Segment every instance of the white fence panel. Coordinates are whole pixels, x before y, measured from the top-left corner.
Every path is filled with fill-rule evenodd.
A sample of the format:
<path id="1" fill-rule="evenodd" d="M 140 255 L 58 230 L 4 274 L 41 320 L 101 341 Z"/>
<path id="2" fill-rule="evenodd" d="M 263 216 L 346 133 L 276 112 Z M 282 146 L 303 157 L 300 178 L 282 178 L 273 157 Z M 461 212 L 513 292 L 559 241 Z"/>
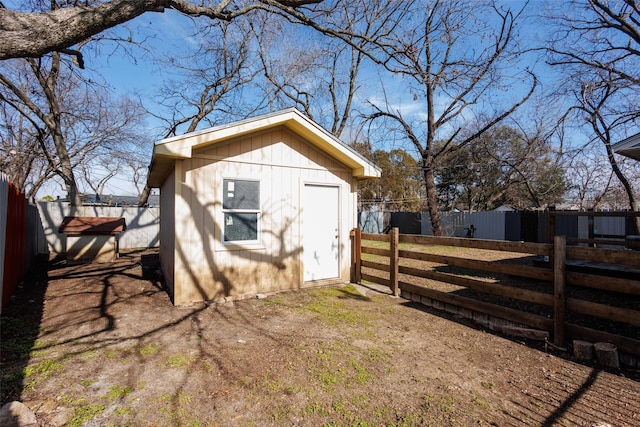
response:
<path id="1" fill-rule="evenodd" d="M 46 249 L 46 239 L 45 239 L 39 214 L 39 210 L 36 205 L 29 204 L 27 207 L 27 226 L 26 235 L 27 271 L 36 257 L 40 254 L 49 253 Z"/>
<path id="2" fill-rule="evenodd" d="M 84 206 L 74 208 L 73 216 L 108 217 L 124 217 L 128 229 L 120 235 L 119 243 L 121 249 L 128 249 L 154 247 L 159 247 L 159 218 L 160 212 L 159 208 L 116 207 L 96 206 Z M 63 251 L 63 236 L 58 233 L 58 229 L 64 217 L 71 215 L 72 209 L 68 204 L 60 202 L 44 202 L 38 204 L 43 225 L 44 233 L 49 252 L 57 254 Z"/>
<path id="3" fill-rule="evenodd" d="M 384 227 L 384 216 L 383 212 L 373 211 L 363 211 L 359 213 L 359 226 L 364 233 L 380 234 L 383 233 Z"/>

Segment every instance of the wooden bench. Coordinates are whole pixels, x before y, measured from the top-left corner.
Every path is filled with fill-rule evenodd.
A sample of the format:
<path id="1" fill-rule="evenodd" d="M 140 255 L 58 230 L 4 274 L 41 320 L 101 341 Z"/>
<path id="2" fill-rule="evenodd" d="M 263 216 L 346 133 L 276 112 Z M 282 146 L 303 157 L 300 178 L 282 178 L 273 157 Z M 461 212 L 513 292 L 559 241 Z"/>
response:
<path id="1" fill-rule="evenodd" d="M 125 218 L 111 217 L 86 217 L 70 216 L 64 218 L 57 232 L 66 236 L 63 240 L 63 251 L 67 256 L 67 261 L 76 262 L 110 262 L 115 261 L 119 254 L 119 235 L 126 230 L 126 223 Z"/>

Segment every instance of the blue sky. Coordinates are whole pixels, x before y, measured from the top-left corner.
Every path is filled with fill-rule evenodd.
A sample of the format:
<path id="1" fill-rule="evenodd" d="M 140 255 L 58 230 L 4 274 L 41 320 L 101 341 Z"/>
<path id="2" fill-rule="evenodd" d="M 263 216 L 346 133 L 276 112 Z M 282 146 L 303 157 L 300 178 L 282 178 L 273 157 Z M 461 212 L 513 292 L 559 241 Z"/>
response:
<path id="1" fill-rule="evenodd" d="M 133 50 L 135 56 L 123 55 L 122 49 L 114 49 L 113 44 L 108 42 L 100 44 L 98 57 L 88 55 L 85 59 L 89 70 L 94 69 L 100 73 L 117 94 L 141 97 L 146 107 L 155 112 L 160 112 L 160 107 L 153 102 L 153 98 L 158 92 L 167 74 L 151 61 L 150 55 L 138 49 Z M 116 34 L 124 38 L 131 36 L 135 42 L 142 42 L 142 46 L 164 53 L 177 52 L 177 56 L 185 51 L 189 44 L 195 43 L 192 39 L 192 20 L 174 11 L 169 10 L 163 13 L 147 13 L 114 30 Z M 381 78 L 385 79 L 388 100 L 394 109 L 400 109 L 406 117 L 420 117 L 426 114 L 422 100 L 415 101 L 406 89 L 406 82 L 399 77 L 382 77 L 370 67 L 364 70 L 360 90 L 356 99 L 356 108 L 363 110 L 371 109 L 367 103 L 372 102 L 378 105 L 384 105 L 380 90 Z M 119 177 L 109 182 L 107 193 L 126 195 L 138 195 L 126 177 Z M 148 120 L 148 131 L 154 141 L 163 137 L 160 121 L 150 116 Z M 387 149 L 406 145 L 404 141 L 398 140 L 396 136 L 390 136 L 384 131 Z M 47 188 L 40 192 L 49 195 L 52 191 Z M 444 104 L 447 99 L 440 99 L 439 104 Z M 342 139 L 350 139 L 346 133 Z M 373 128 L 379 124 L 374 122 Z"/>
<path id="2" fill-rule="evenodd" d="M 114 49 L 113 43 L 102 43 L 98 56 L 89 55 L 85 57 L 87 71 L 90 73 L 94 71 L 100 74 L 112 89 L 114 95 L 123 95 L 142 99 L 145 107 L 153 111 L 158 111 L 152 99 L 163 83 L 164 76 L 151 61 L 148 54 L 138 49 L 134 50 L 135 57 L 123 54 L 122 49 Z M 119 28 L 115 29 L 116 34 L 126 37 L 131 31 L 134 41 L 145 40 L 143 46 L 151 44 L 156 48 L 163 51 L 179 49 L 181 43 L 188 43 L 188 36 L 184 29 L 191 25 L 190 19 L 172 11 L 164 13 L 147 13 Z M 127 175 L 120 175 L 111 179 L 105 187 L 105 194 L 137 196 L 138 192 Z M 38 194 L 38 199 L 46 195 L 65 197 L 66 191 L 61 183 L 54 181 L 42 187 Z M 160 122 L 149 114 L 147 121 L 148 133 L 153 141 L 161 139 L 163 135 Z M 146 162 L 151 160 L 151 147 L 149 147 Z M 100 170 L 98 167 L 96 175 L 101 176 Z"/>
<path id="3" fill-rule="evenodd" d="M 117 94 L 141 97 L 146 107 L 153 111 L 159 111 L 159 107 L 153 101 L 153 96 L 157 94 L 167 74 L 150 60 L 150 55 L 136 49 L 133 56 L 123 56 L 120 50 L 113 51 L 113 44 L 101 42 L 99 56 L 86 56 L 87 69 L 94 69 L 100 73 Z M 147 13 L 116 29 L 116 33 L 124 37 L 130 34 L 135 42 L 142 42 L 143 47 L 147 46 L 164 53 L 176 52 L 180 55 L 189 44 L 193 44 L 191 18 L 185 17 L 174 11 L 169 10 L 163 13 Z M 415 101 L 407 91 L 405 83 L 398 77 L 384 77 L 389 102 L 408 116 L 418 117 L 425 114 L 423 102 Z M 356 102 L 361 109 L 367 109 L 367 101 L 382 105 L 382 98 L 379 88 L 381 79 L 376 71 L 366 70 Z M 138 195 L 127 178 L 120 178 L 112 181 L 109 186 L 108 193 L 127 195 Z M 153 140 L 160 140 L 162 136 L 161 122 L 150 117 L 147 124 L 149 134 Z M 541 74 L 543 84 L 550 85 L 548 71 L 538 64 L 536 71 Z M 63 191 L 53 187 L 45 188 L 38 194 L 64 195 Z M 514 8 L 520 7 L 524 2 L 520 0 L 506 0 L 502 2 Z M 529 66 L 533 68 L 533 62 L 522 61 L 514 65 L 514 70 Z M 535 26 L 525 28 L 528 37 L 535 37 L 537 33 Z M 523 86 L 510 88 L 512 96 L 525 90 Z M 391 140 L 389 148 L 398 145 L 407 146 L 401 141 Z M 528 7 L 535 7 L 546 2 L 533 0 Z M 9 0 L 4 3 L 10 8 L 20 2 Z M 447 99 L 440 99 L 440 104 L 444 103 Z M 148 155 L 150 160 L 151 151 Z"/>

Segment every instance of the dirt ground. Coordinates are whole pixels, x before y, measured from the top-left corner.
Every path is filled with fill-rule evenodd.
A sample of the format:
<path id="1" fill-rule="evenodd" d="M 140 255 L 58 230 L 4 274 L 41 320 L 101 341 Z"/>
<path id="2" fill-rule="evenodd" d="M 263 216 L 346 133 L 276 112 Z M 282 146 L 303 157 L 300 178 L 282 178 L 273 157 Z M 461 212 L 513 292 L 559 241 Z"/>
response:
<path id="1" fill-rule="evenodd" d="M 486 425 L 509 426 L 640 426 L 640 377 L 637 371 L 607 372 L 569 360 L 568 356 L 490 333 L 464 321 L 367 287 L 353 286 L 294 292 L 218 305 L 197 304 L 189 307 L 174 307 L 160 284 L 155 251 L 128 252 L 113 264 L 68 265 L 63 262 L 51 262 L 23 283 L 2 318 L 2 403 L 19 399 L 34 411 L 40 426 L 78 425 L 205 426 L 319 425 L 342 426 Z"/>

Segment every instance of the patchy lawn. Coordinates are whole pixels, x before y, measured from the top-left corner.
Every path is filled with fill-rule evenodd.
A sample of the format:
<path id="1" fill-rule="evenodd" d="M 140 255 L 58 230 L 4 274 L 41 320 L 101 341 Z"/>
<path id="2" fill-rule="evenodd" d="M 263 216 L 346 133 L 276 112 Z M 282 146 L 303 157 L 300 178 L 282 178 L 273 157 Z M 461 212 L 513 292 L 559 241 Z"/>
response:
<path id="1" fill-rule="evenodd" d="M 190 307 L 173 308 L 157 277 L 154 251 L 126 253 L 116 263 L 69 266 L 53 262 L 24 283 L 2 318 L 2 403 L 18 399 L 34 410 L 41 425 L 247 426 L 260 425 L 403 426 L 426 425 L 572 425 L 640 425 L 640 384 L 637 372 L 604 372 L 484 331 L 464 321 L 388 295 L 370 287 L 349 286 L 279 294 L 268 297 L 218 305 L 197 304 Z"/>

